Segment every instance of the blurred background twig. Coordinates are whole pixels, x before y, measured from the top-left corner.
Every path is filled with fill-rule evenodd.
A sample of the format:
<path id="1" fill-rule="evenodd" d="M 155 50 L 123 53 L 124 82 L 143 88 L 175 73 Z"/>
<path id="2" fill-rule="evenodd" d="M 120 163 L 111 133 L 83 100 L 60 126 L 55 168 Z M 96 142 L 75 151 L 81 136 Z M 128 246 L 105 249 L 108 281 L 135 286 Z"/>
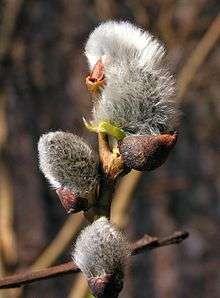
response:
<path id="1" fill-rule="evenodd" d="M 14 26 L 16 25 L 17 17 L 20 11 L 22 4 L 23 0 L 8 0 L 4 1 L 1 1 L 4 3 L 1 3 L 2 9 L 1 21 L 0 34 L 0 61 L 8 51 L 11 40 L 12 34 L 13 36 Z"/>
<path id="2" fill-rule="evenodd" d="M 220 35 L 220 13 L 213 21 L 208 29 L 206 33 L 197 45 L 191 56 L 189 58 L 184 66 L 178 76 L 178 99 L 181 100 L 185 94 L 189 85 L 190 84 L 199 68 L 202 64 L 207 56 L 219 39 Z"/>

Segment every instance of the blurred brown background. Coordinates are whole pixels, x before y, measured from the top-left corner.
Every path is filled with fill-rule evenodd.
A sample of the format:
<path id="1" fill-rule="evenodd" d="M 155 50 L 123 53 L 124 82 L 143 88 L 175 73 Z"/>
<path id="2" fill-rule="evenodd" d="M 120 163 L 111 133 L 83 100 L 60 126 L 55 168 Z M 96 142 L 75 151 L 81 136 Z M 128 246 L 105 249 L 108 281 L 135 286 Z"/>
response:
<path id="1" fill-rule="evenodd" d="M 168 58 L 172 72 L 176 74 L 179 88 L 177 100 L 181 101 L 182 111 L 182 123 L 178 144 L 165 165 L 155 171 L 141 175 L 134 173 L 127 177 L 118 190 L 114 208 L 115 221 L 127 230 L 131 239 L 135 239 L 146 233 L 159 236 L 165 236 L 177 229 L 184 229 L 190 231 L 190 238 L 179 246 L 163 248 L 134 257 L 129 265 L 124 289 L 120 297 L 133 298 L 143 298 L 152 297 L 161 298 L 204 297 L 215 298 L 220 297 L 220 161 L 219 154 L 220 94 L 219 81 L 220 49 L 218 43 L 220 24 L 218 15 L 220 6 L 219 1 L 209 0 L 119 0 L 71 0 L 6 0 L 0 2 L 0 204 L 0 276 L 11 274 L 26 268 L 42 268 L 70 260 L 70 246 L 83 223 L 81 215 L 67 217 L 56 196 L 38 170 L 37 157 L 37 144 L 39 136 L 46 131 L 59 129 L 66 130 L 82 135 L 95 145 L 95 136 L 86 131 L 82 123 L 82 116 L 88 114 L 91 109 L 91 105 L 84 81 L 88 71 L 83 48 L 89 33 L 100 22 L 107 19 L 128 20 L 138 24 L 163 40 L 168 50 Z M 35 283 L 22 289 L 0 291 L 0 298 L 25 297 L 31 298 L 56 297 L 81 298 L 88 296 L 84 281 L 80 274 Z"/>

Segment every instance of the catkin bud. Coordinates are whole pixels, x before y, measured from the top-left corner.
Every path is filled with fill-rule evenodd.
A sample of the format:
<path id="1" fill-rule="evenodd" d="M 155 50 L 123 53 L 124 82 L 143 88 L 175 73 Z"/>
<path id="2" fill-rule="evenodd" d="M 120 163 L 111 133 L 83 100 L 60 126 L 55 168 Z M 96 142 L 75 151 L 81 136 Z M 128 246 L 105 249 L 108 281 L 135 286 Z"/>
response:
<path id="1" fill-rule="evenodd" d="M 83 230 L 77 239 L 73 253 L 73 259 L 78 266 L 85 275 L 88 281 L 91 290 L 94 295 L 101 298 L 113 297 L 117 297 L 123 286 L 123 273 L 126 260 L 130 253 L 128 242 L 123 233 L 116 227 L 106 218 L 102 217 L 94 222 Z"/>
<path id="2" fill-rule="evenodd" d="M 87 200 L 90 194 L 96 190 L 98 183 L 98 161 L 96 155 L 87 143 L 81 138 L 71 133 L 58 131 L 56 132 L 52 132 L 42 135 L 38 143 L 39 161 L 40 169 L 51 184 L 55 188 L 60 199 L 63 205 L 68 212 L 76 212 L 87 208 L 89 203 Z"/>
<path id="3" fill-rule="evenodd" d="M 153 170 L 162 165 L 166 160 L 170 152 L 175 145 L 177 140 L 177 134 L 175 133 L 173 134 L 149 135 L 145 135 L 129 136 L 124 138 L 119 144 L 119 150 L 124 162 L 125 167 L 129 169 L 129 170 L 133 169 L 141 171 L 148 171 Z"/>
<path id="4" fill-rule="evenodd" d="M 140 135 L 167 133 L 176 130 L 178 122 L 178 111 L 175 103 L 173 99 L 175 88 L 174 80 L 167 68 L 164 62 L 165 49 L 157 39 L 153 38 L 151 34 L 142 30 L 127 22 L 115 22 L 111 21 L 102 24 L 95 29 L 90 35 L 86 45 L 85 52 L 88 60 L 92 75 L 96 73 L 97 84 L 101 84 L 104 78 L 105 83 L 99 95 L 99 99 L 95 105 L 93 112 L 93 117 L 92 121 L 95 126 L 104 121 L 106 121 L 124 130 L 127 135 L 131 134 Z"/>

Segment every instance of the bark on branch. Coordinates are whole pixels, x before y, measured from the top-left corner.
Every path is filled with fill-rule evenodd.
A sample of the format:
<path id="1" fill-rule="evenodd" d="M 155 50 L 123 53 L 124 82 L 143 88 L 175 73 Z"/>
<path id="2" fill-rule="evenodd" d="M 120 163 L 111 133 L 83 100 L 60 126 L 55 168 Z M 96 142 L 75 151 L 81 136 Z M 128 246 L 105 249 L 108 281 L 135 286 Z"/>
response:
<path id="1" fill-rule="evenodd" d="M 62 276 L 68 274 L 81 272 L 74 262 L 67 262 L 67 263 L 40 270 L 33 271 L 33 272 L 29 271 L 21 273 L 16 274 L 5 278 L 0 279 L 0 289 L 13 288 L 23 286 L 27 284 L 46 279 Z M 160 247 L 174 244 L 178 244 L 188 237 L 190 233 L 183 231 L 178 231 L 167 237 L 160 239 L 148 235 L 144 235 L 142 238 L 131 244 L 132 255 L 135 255 L 147 250 L 155 249 Z"/>

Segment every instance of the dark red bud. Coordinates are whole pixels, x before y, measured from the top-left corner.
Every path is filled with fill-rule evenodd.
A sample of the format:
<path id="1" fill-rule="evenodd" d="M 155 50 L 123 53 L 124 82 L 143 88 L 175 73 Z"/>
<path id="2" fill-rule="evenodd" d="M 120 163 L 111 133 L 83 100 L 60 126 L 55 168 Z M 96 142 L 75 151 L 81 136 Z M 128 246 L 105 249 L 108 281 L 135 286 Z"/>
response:
<path id="1" fill-rule="evenodd" d="M 84 198 L 79 197 L 77 196 L 67 188 L 59 187 L 56 191 L 61 202 L 67 213 L 75 213 L 84 210 L 86 210 L 88 206 L 88 201 Z"/>
<path id="2" fill-rule="evenodd" d="M 119 144 L 119 150 L 122 157 L 124 161 L 125 166 L 129 169 L 133 169 L 141 171 L 148 171 L 153 170 L 162 165 L 166 160 L 171 150 L 175 146 L 177 139 L 177 132 L 172 134 L 148 135 L 143 135 L 129 136 L 124 138 Z"/>
<path id="3" fill-rule="evenodd" d="M 88 279 L 88 284 L 90 288 L 93 295 L 97 298 L 117 298 L 119 294 L 123 287 L 123 284 L 122 279 L 119 279 L 114 276 L 115 275 L 110 274 L 106 274 L 106 275 L 98 277 L 93 277 Z"/>

